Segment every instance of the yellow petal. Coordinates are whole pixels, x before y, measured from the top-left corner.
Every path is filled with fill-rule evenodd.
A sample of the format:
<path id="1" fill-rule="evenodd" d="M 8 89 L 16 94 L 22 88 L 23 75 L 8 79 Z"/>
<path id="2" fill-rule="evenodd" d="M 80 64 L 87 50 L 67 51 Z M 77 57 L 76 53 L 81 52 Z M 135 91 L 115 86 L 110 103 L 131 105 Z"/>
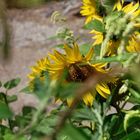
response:
<path id="1" fill-rule="evenodd" d="M 74 58 L 79 60 L 80 58 L 81 60 L 81 56 L 78 45 L 75 43 L 74 44 L 74 49 L 73 47 L 74 52 L 73 50 L 74 54 L 73 58 L 74 56 Z"/>
<path id="2" fill-rule="evenodd" d="M 131 3 L 125 6 L 122 10 L 126 13 L 128 14 L 129 13 L 130 14 L 137 10 L 139 6 L 139 2 L 137 2 L 133 7 L 133 2 L 131 2 Z"/>
<path id="3" fill-rule="evenodd" d="M 85 57 L 85 58 L 88 62 L 92 57 L 94 52 L 93 48 L 91 48 Z"/>
<path id="4" fill-rule="evenodd" d="M 60 60 L 61 62 L 65 62 L 65 58 L 64 55 L 55 50 L 54 55 L 55 53 L 56 58 Z"/>
<path id="5" fill-rule="evenodd" d="M 71 48 L 65 44 L 64 47 L 65 51 L 67 56 L 71 56 L 72 52 L 72 48 Z"/>
<path id="6" fill-rule="evenodd" d="M 95 94 L 93 95 L 89 92 L 87 93 L 83 96 L 83 100 L 86 105 L 88 106 L 92 106 L 93 102 L 95 98 Z"/>
<path id="7" fill-rule="evenodd" d="M 109 87 L 106 85 L 97 84 L 96 87 L 97 92 L 102 96 L 102 97 L 107 98 L 110 93 Z"/>
<path id="8" fill-rule="evenodd" d="M 67 105 L 70 107 L 71 106 L 73 102 L 73 98 L 68 98 L 67 101 Z"/>
<path id="9" fill-rule="evenodd" d="M 48 65 L 47 69 L 51 71 L 56 71 L 64 69 L 64 65 L 58 64 L 52 64 Z"/>

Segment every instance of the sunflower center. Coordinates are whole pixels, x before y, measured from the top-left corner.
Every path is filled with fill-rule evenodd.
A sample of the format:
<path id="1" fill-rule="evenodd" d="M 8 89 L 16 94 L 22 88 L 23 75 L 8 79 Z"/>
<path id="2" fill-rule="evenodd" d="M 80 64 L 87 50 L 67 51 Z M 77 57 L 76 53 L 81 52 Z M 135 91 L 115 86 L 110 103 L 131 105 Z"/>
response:
<path id="1" fill-rule="evenodd" d="M 68 69 L 68 74 L 67 81 L 72 82 L 72 81 L 75 82 L 83 82 L 84 81 L 92 75 L 95 70 L 89 65 L 84 65 L 80 66 L 76 64 L 71 64 Z"/>

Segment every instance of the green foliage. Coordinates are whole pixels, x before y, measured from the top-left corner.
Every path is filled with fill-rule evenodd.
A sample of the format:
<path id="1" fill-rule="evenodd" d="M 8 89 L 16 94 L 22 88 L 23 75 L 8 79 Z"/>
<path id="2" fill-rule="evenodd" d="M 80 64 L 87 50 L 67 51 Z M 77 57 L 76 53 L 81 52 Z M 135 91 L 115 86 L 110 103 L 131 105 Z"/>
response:
<path id="1" fill-rule="evenodd" d="M 93 48 L 93 46 L 91 44 L 87 43 L 83 44 L 82 44 L 79 49 L 80 49 L 81 54 L 85 55 L 84 56 L 88 53 L 91 48 Z"/>
<path id="2" fill-rule="evenodd" d="M 136 91 L 134 90 L 136 89 L 130 88 L 129 89 L 129 90 L 131 94 L 130 101 L 136 104 L 136 103 L 140 104 L 140 93 Z"/>
<path id="3" fill-rule="evenodd" d="M 104 24 L 100 21 L 98 20 L 94 20 L 88 23 L 84 26 L 84 29 L 93 30 L 93 29 L 100 32 L 104 32 L 105 30 Z"/>
<path id="4" fill-rule="evenodd" d="M 15 78 L 17 79 L 13 79 L 5 83 L 4 82 L 4 87 L 9 90 L 10 89 L 11 89 L 17 86 L 20 82 L 20 78 Z"/>
<path id="5" fill-rule="evenodd" d="M 87 132 L 80 128 L 77 128 L 69 124 L 66 124 L 62 130 L 62 131 L 58 137 L 57 139 L 60 140 L 75 140 L 79 139 L 82 140 L 89 140 L 90 138 L 90 137 Z"/>
<path id="6" fill-rule="evenodd" d="M 124 122 L 124 128 L 127 132 L 128 128 L 128 127 L 132 127 L 132 125 L 134 129 L 135 128 L 136 130 L 137 125 L 139 127 L 140 126 L 139 121 L 140 123 L 140 110 L 133 110 L 126 112 L 128 114 L 125 115 Z"/>
<path id="7" fill-rule="evenodd" d="M 12 118 L 10 117 L 12 117 L 12 113 L 8 106 L 4 103 L 2 102 L 0 102 L 0 119 Z"/>

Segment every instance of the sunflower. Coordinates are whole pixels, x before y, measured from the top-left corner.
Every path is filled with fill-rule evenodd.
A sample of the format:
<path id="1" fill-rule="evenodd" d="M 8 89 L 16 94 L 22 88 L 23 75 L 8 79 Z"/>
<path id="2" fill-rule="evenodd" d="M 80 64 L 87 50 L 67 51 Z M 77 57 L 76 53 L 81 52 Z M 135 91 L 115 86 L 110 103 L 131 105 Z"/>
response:
<path id="1" fill-rule="evenodd" d="M 118 11 L 121 11 L 124 12 L 125 14 L 129 14 L 131 16 L 131 19 L 133 19 L 137 17 L 140 15 L 139 2 L 138 2 L 135 5 L 134 2 L 132 2 L 126 5 L 126 6 L 122 6 L 122 4 L 121 4 L 121 6 L 119 6 L 119 8 L 117 8 Z M 119 2 L 118 2 L 119 3 Z M 123 3 L 123 2 L 122 3 Z"/>
<path id="2" fill-rule="evenodd" d="M 80 52 L 78 45 L 75 43 L 72 48 L 67 45 L 64 45 L 64 49 L 65 53 L 63 54 L 55 50 L 53 55 L 51 54 L 49 55 L 52 63 L 49 64 L 47 68 L 53 80 L 54 79 L 59 79 L 62 75 L 63 71 L 66 69 L 68 70 L 68 74 L 65 80 L 67 81 L 65 82 L 83 82 L 92 75 L 96 74 L 96 72 L 100 73 L 104 73 L 107 72 L 104 68 L 105 64 L 96 64 L 92 65 L 89 61 L 90 61 L 93 55 L 93 49 L 92 47 L 86 55 L 82 55 Z M 102 97 L 107 98 L 110 94 L 110 90 L 107 84 L 108 83 L 100 83 L 96 85 L 96 90 Z M 87 92 L 83 98 L 84 103 L 89 106 L 91 106 L 94 100 L 96 93 L 91 92 Z M 71 102 L 71 99 L 67 99 L 68 106 Z M 81 65 L 82 64 L 84 65 Z"/>
<path id="3" fill-rule="evenodd" d="M 140 53 L 140 33 L 139 32 L 135 32 L 132 36 L 128 43 L 128 47 L 127 45 L 126 50 L 129 52 L 135 52 L 133 53 L 138 52 Z"/>
<path id="4" fill-rule="evenodd" d="M 92 30 L 90 33 L 95 35 L 92 37 L 94 40 L 93 46 L 98 45 L 102 43 L 104 38 L 103 33 L 95 30 Z"/>
<path id="5" fill-rule="evenodd" d="M 88 17 L 87 18 L 85 23 L 87 24 L 89 22 L 94 19 L 96 19 L 102 21 L 102 18 L 97 10 L 97 6 L 95 0 L 83 0 L 83 6 L 81 8 L 81 12 L 80 10 L 81 15 Z"/>
<path id="6" fill-rule="evenodd" d="M 117 0 L 113 8 L 113 10 L 117 9 L 119 12 L 121 10 L 124 2 L 124 0 Z"/>
<path id="7" fill-rule="evenodd" d="M 122 8 L 122 11 L 127 14 L 130 14 L 134 17 L 132 18 L 139 16 L 140 14 L 139 3 L 138 1 L 135 5 L 132 1 L 131 3 L 127 5 Z"/>
<path id="8" fill-rule="evenodd" d="M 41 60 L 37 61 L 37 64 L 36 65 L 31 67 L 32 73 L 29 74 L 28 77 L 30 80 L 30 81 L 34 81 L 34 79 L 38 77 L 42 80 L 44 79 L 44 77 L 43 72 L 46 71 L 47 71 L 47 65 L 50 63 L 47 57 L 43 58 Z"/>
<path id="9" fill-rule="evenodd" d="M 94 52 L 92 47 L 86 55 L 82 55 L 80 52 L 78 45 L 75 43 L 74 42 L 73 47 L 69 47 L 68 45 L 64 45 L 64 53 L 61 53 L 55 50 L 54 49 L 54 54 L 49 54 L 49 59 L 46 57 L 38 61 L 36 66 L 31 67 L 32 71 L 32 73 L 27 76 L 30 78 L 31 83 L 33 83 L 35 78 L 38 77 L 39 77 L 42 82 L 44 81 L 44 76 L 45 78 L 44 72 L 48 72 L 51 77 L 51 80 L 58 80 L 62 75 L 65 69 L 67 69 L 68 73 L 67 77 L 65 79 L 65 84 L 67 84 L 67 82 L 74 82 L 78 83 L 83 82 L 87 79 L 92 75 L 96 74 L 97 72 L 100 73 L 105 73 L 108 71 L 104 69 L 104 68 L 106 64 L 96 63 L 98 64 L 91 64 L 90 61 Z M 90 91 L 86 93 L 83 97 L 83 101 L 86 105 L 91 106 L 92 106 L 96 93 L 99 93 L 103 98 L 107 98 L 110 94 L 110 90 L 108 84 L 104 82 L 103 82 L 96 85 L 96 92 Z M 72 100 L 73 99 L 69 98 L 67 100 L 67 104 L 70 105 Z"/>
<path id="10" fill-rule="evenodd" d="M 107 45 L 107 49 L 106 56 L 110 56 L 115 55 L 117 54 L 117 50 L 120 44 L 120 41 L 118 40 L 110 40 Z"/>
<path id="11" fill-rule="evenodd" d="M 119 46 L 120 42 L 119 40 L 115 39 L 111 38 L 113 39 L 109 39 L 111 40 L 107 43 L 107 51 L 105 55 L 108 56 L 109 56 L 113 55 L 117 53 L 117 50 Z M 90 33 L 95 35 L 92 37 L 94 40 L 93 46 L 99 45 L 102 44 L 103 40 L 104 42 L 104 33 L 94 30 L 93 29 Z"/>

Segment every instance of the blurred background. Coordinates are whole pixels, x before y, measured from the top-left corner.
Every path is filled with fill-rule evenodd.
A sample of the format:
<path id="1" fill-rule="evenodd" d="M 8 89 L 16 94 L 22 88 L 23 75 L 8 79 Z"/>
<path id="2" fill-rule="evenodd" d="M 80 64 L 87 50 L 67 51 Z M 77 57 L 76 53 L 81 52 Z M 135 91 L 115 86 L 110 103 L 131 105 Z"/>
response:
<path id="1" fill-rule="evenodd" d="M 4 1 L 1 0 L 0 6 L 1 10 L 1 21 L 4 20 L 0 25 L 0 34 L 1 48 L 4 47 L 8 54 L 9 50 L 9 59 L 6 59 L 6 61 L 0 61 L 0 80 L 5 81 L 17 77 L 21 77 L 21 83 L 18 88 L 20 89 L 25 86 L 28 82 L 27 74 L 30 73 L 30 66 L 34 65 L 37 60 L 45 56 L 50 51 L 52 51 L 55 45 L 60 43 L 56 40 L 51 40 L 50 37 L 55 36 L 56 32 L 59 28 L 64 26 L 69 28 L 74 31 L 75 36 L 82 37 L 81 40 L 87 39 L 83 35 L 84 30 L 81 28 L 84 24 L 84 18 L 81 17 L 79 13 L 81 4 L 81 0 L 6 0 L 4 6 Z M 67 19 L 65 23 L 59 24 L 54 24 L 51 20 L 51 16 L 54 11 L 58 11 Z"/>
<path id="2" fill-rule="evenodd" d="M 89 40 L 86 34 L 83 33 L 88 31 L 85 31 L 82 28 L 84 24 L 84 18 L 80 16 L 79 12 L 81 4 L 81 0 L 0 0 L 0 80 L 3 83 L 8 80 L 10 80 L 17 77 L 21 78 L 21 82 L 17 88 L 11 90 L 11 94 L 18 94 L 20 90 L 26 86 L 29 81 L 27 75 L 31 72 L 30 67 L 35 65 L 36 61 L 41 58 L 47 55 L 47 53 L 52 51 L 55 47 L 54 46 L 60 43 L 58 40 L 53 40 L 49 38 L 56 35 L 56 31 L 61 27 L 65 27 L 69 28 L 74 31 L 75 37 L 80 37 L 80 45 L 84 42 Z M 37 101 L 32 95 L 20 94 L 19 93 L 19 97 L 18 101 L 12 104 L 16 113 L 21 110 L 23 104 L 30 105 L 35 105 Z M 64 23 L 54 24 L 51 20 L 52 14 L 56 11 L 61 12 L 61 16 L 66 18 L 66 21 Z M 28 96 L 27 98 L 24 96 Z"/>

